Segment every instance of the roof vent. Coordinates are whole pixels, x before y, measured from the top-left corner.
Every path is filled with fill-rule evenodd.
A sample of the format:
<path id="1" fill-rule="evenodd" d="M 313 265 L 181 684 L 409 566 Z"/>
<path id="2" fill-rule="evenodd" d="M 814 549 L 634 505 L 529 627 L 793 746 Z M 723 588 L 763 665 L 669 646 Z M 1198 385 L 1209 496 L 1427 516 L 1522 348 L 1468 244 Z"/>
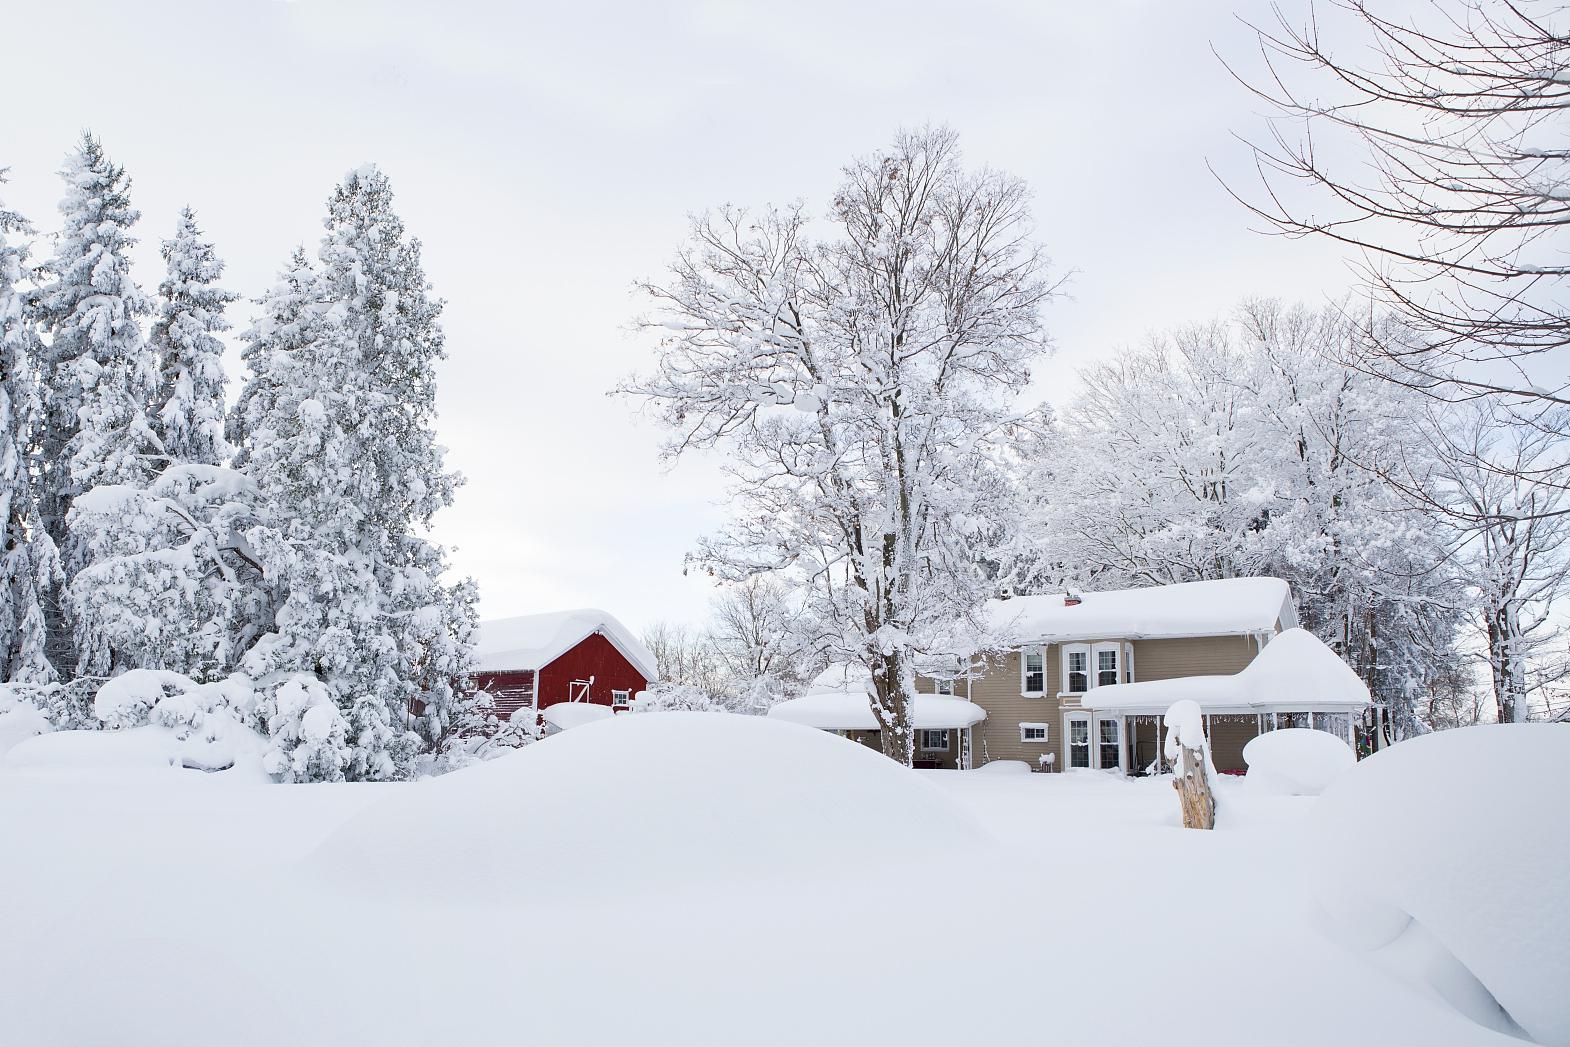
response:
<path id="1" fill-rule="evenodd" d="M 1080 596 L 1071 592 L 1064 594 L 1064 607 L 1071 607 L 1081 605 L 1082 601 Z"/>

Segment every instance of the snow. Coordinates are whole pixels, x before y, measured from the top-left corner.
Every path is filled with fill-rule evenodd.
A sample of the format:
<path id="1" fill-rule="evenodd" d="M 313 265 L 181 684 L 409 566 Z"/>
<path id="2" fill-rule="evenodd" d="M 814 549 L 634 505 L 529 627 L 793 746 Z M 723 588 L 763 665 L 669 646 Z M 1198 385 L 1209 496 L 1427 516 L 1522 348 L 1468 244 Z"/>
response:
<path id="1" fill-rule="evenodd" d="M 649 681 L 658 680 L 658 667 L 652 654 L 626 627 L 604 610 L 580 609 L 492 620 L 479 623 L 474 652 L 476 671 L 521 671 L 541 669 L 590 635 L 602 632 Z"/>
<path id="2" fill-rule="evenodd" d="M 1165 753 L 1168 760 L 1177 761 L 1183 748 L 1204 750 L 1208 744 L 1204 730 L 1203 715 L 1199 705 L 1191 700 L 1183 699 L 1172 704 L 1164 714 L 1166 730 Z"/>
<path id="3" fill-rule="evenodd" d="M 540 714 L 547 725 L 563 731 L 601 720 L 611 718 L 615 715 L 610 706 L 586 702 L 559 702 L 544 709 Z"/>
<path id="4" fill-rule="evenodd" d="M 870 705 L 870 677 L 863 668 L 834 666 L 826 670 L 810 684 L 806 694 L 771 706 L 767 713 L 769 717 L 822 730 L 879 730 L 878 724 Z M 916 729 L 956 729 L 972 726 L 987 718 L 986 711 L 968 700 L 954 696 L 918 693 L 914 701 L 913 720 Z"/>
<path id="5" fill-rule="evenodd" d="M 494 903 L 540 896 L 558 903 L 575 898 L 593 901 L 634 883 L 644 892 L 702 888 L 718 882 L 780 883 L 807 877 L 834 880 L 846 870 L 894 877 L 904 862 L 919 860 L 927 848 L 988 848 L 989 837 L 951 797 L 868 748 L 819 732 L 753 717 L 663 712 L 616 717 L 541 741 L 502 758 L 436 779 L 414 796 L 391 795 L 341 826 L 306 863 L 309 872 L 348 889 L 418 897 L 431 882 L 454 882 Z M 827 853 L 836 856 L 832 870 L 819 864 Z"/>
<path id="6" fill-rule="evenodd" d="M 1280 795 L 1318 795 L 1337 778 L 1356 765 L 1356 756 L 1346 740 L 1326 732 L 1305 728 L 1287 728 L 1264 733 L 1250 740 L 1244 745 L 1243 756 L 1248 769 L 1245 781 L 1253 790 Z"/>
<path id="7" fill-rule="evenodd" d="M 1317 894 L 1339 942 L 1367 952 L 1378 962 L 1477 1021 L 1508 1031 L 1512 1020 L 1537 1042 L 1560 1047 L 1570 1046 L 1570 1007 L 1564 989 L 1570 982 L 1570 804 L 1570 729 L 1551 724 L 1507 724 L 1463 728 L 1415 738 L 1373 755 L 1328 788 L 1317 803 L 1311 825 Z M 1509 1013 L 1507 1021 L 1488 997 Z"/>
<path id="8" fill-rule="evenodd" d="M 1262 1043 L 1294 1047 L 1424 1044 L 1464 1047 L 1520 1043 L 1479 1025 L 1374 956 L 1324 935 L 1314 816 L 1357 772 L 1319 798 L 1258 796 L 1239 782 L 1220 780 L 1217 831 L 1184 833 L 1169 780 L 991 770 L 909 772 L 842 738 L 763 718 L 656 712 L 601 722 L 543 740 L 489 764 L 419 783 L 272 785 L 172 769 L 136 775 L 79 760 L 45 774 L 0 763 L 0 839 L 18 860 L 0 862 L 0 897 L 13 899 L 0 940 L 0 1000 L 5 1042 L 45 1047 L 98 1043 L 225 1047 L 545 1043 L 611 1047 L 629 1044 L 823 1045 L 1039 1042 L 1085 1043 L 1155 1038 L 1168 1047 Z M 1564 840 L 1563 770 L 1529 776 L 1558 794 L 1529 793 L 1490 766 L 1455 780 L 1493 810 L 1516 804 L 1520 846 Z M 1470 881 L 1473 893 L 1523 892 L 1551 923 L 1564 913 L 1562 865 L 1547 861 L 1503 882 Z M 1428 852 L 1423 876 L 1397 886 L 1422 892 L 1425 878 L 1476 875 L 1483 858 Z M 1355 808 L 1335 815 L 1372 823 L 1380 812 Z M 144 736 L 123 730 L 93 736 L 122 742 Z M 1507 925 L 1500 948 L 1526 940 Z M 1173 964 L 1173 941 L 1193 963 Z"/>
<path id="9" fill-rule="evenodd" d="M 987 608 L 988 620 L 1007 644 L 1055 643 L 1099 639 L 1145 639 L 1240 634 L 1267 634 L 1297 625 L 1290 587 L 1282 579 L 1261 577 L 1200 581 L 1135 589 L 1074 593 L 1082 601 L 1075 606 L 1066 602 L 1064 594 L 1043 594 L 992 601 Z"/>
<path id="10" fill-rule="evenodd" d="M 1255 711 L 1269 709 L 1360 709 L 1370 704 L 1370 691 L 1353 670 L 1325 644 L 1303 628 L 1291 628 L 1274 637 L 1244 669 L 1232 676 L 1193 676 L 1162 680 L 1150 680 L 1094 688 L 1081 698 L 1085 707 L 1103 711 L 1159 713 L 1167 704 L 1187 699 L 1209 711 L 1228 710 Z"/>

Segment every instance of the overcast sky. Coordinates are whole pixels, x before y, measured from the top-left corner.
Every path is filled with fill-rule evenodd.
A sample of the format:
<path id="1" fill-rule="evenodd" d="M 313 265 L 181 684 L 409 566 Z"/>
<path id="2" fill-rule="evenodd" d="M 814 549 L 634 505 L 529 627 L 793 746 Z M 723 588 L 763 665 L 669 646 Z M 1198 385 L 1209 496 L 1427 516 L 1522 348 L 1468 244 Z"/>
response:
<path id="1" fill-rule="evenodd" d="M 1078 368 L 1166 326 L 1210 318 L 1250 293 L 1316 301 L 1341 293 L 1351 280 L 1343 260 L 1323 245 L 1262 236 L 1206 169 L 1206 161 L 1246 182 L 1247 151 L 1230 136 L 1261 128 L 1260 106 L 1223 70 L 1211 47 L 1248 65 L 1251 36 L 1234 14 L 1268 15 L 1262 3 L 1226 2 L 975 3 L 363 4 L 328 0 L 86 4 L 7 0 L 9 40 L 0 44 L 7 98 L 0 162 L 13 168 L 3 198 L 45 230 L 56 228 L 60 162 L 81 128 L 91 128 L 134 179 L 133 200 L 143 213 L 138 274 L 149 291 L 162 275 L 156 245 L 188 202 L 228 263 L 227 285 L 250 298 L 263 292 L 296 243 L 316 244 L 327 194 L 348 169 L 373 160 L 390 175 L 407 228 L 424 241 L 427 274 L 445 300 L 449 356 L 440 376 L 440 435 L 467 483 L 436 529 L 458 568 L 479 580 L 482 617 L 600 605 L 639 629 L 658 619 L 701 620 L 710 590 L 682 573 L 684 553 L 724 518 L 718 475 L 701 461 L 666 470 L 657 459 L 658 432 L 606 389 L 651 359 L 648 339 L 629 333 L 635 278 L 658 276 L 684 234 L 687 214 L 721 203 L 807 202 L 820 212 L 845 160 L 880 147 L 901 124 L 947 123 L 959 131 L 966 158 L 1012 171 L 1033 185 L 1039 235 L 1060 271 L 1073 270 L 1070 295 L 1046 316 L 1059 348 L 1028 394 L 1069 408 Z"/>

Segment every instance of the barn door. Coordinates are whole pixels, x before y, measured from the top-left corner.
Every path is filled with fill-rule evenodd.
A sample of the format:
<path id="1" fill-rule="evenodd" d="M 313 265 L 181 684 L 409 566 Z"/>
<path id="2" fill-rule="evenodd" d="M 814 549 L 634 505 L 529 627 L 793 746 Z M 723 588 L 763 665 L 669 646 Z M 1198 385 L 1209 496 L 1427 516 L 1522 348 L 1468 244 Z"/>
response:
<path id="1" fill-rule="evenodd" d="M 590 691 L 591 681 L 585 680 L 576 680 L 569 683 L 569 701 L 576 702 L 586 702 L 590 700 Z"/>

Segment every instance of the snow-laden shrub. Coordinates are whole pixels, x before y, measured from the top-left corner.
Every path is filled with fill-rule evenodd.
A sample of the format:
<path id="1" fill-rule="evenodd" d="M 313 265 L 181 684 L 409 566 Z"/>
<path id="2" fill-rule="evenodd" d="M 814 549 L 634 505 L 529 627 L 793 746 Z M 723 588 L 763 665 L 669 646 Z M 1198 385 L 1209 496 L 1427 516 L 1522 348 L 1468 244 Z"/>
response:
<path id="1" fill-rule="evenodd" d="M 263 767 L 280 781 L 342 781 L 352 756 L 348 740 L 349 725 L 338 709 L 331 691 L 321 680 L 309 674 L 295 673 L 289 675 L 261 700 L 261 708 L 271 745 L 264 757 Z"/>
<path id="2" fill-rule="evenodd" d="M 48 730 L 70 730 L 95 729 L 102 725 L 94 713 L 94 697 L 102 679 L 85 677 L 63 682 L 35 683 L 14 682 L 0 686 L 11 701 L 24 705 L 36 711 L 48 725 Z"/>
<path id="3" fill-rule="evenodd" d="M 647 691 L 641 692 L 632 708 L 638 712 L 677 711 L 702 712 L 727 712 L 731 711 L 720 700 L 706 690 L 692 685 L 662 682 L 651 685 Z"/>

